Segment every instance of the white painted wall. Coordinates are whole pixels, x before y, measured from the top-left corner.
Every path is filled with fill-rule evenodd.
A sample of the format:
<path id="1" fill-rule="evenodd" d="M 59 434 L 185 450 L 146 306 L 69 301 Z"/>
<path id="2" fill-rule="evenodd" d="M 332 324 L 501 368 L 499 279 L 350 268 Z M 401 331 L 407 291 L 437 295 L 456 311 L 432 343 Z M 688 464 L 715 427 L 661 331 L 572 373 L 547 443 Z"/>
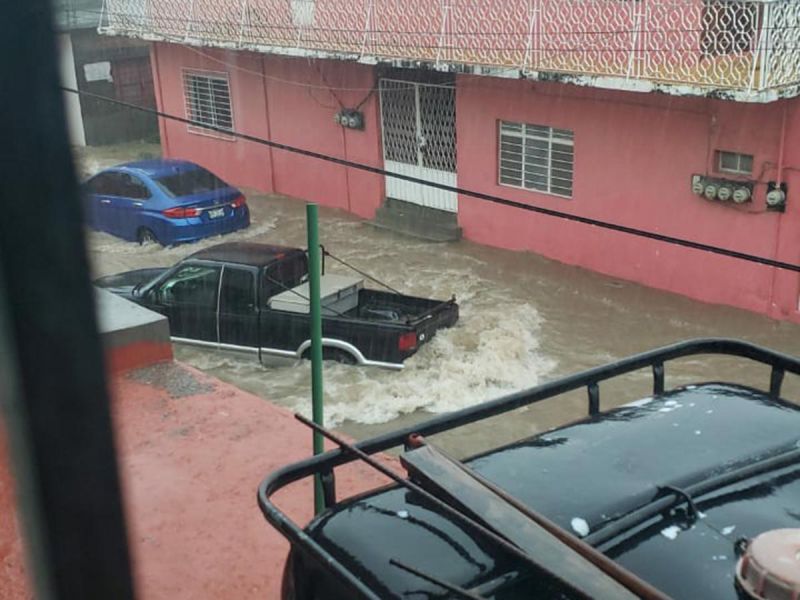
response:
<path id="1" fill-rule="evenodd" d="M 65 111 L 71 145 L 86 146 L 82 114 L 78 95 L 74 93 L 64 92 Z M 58 37 L 59 65 L 60 76 L 62 85 L 69 88 L 77 89 L 77 80 L 70 33 L 60 33 Z"/>

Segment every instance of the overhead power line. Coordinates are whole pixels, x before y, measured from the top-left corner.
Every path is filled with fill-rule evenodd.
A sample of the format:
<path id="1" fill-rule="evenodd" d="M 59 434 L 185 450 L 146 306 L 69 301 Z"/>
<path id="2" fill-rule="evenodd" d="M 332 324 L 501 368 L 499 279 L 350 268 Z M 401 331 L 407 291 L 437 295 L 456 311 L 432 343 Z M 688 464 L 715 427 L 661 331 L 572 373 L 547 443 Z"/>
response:
<path id="1" fill-rule="evenodd" d="M 800 265 L 793 264 L 682 238 L 667 235 L 533 205 L 527 204 L 464 188 L 444 184 L 391 171 L 357 162 L 313 151 L 204 123 L 158 110 L 126 102 L 104 95 L 82 90 L 60 86 L 64 92 L 78 94 L 171 120 L 280 150 L 360 170 L 462 195 L 495 204 L 553 217 L 669 244 L 684 247 L 789 271 L 800 273 Z"/>

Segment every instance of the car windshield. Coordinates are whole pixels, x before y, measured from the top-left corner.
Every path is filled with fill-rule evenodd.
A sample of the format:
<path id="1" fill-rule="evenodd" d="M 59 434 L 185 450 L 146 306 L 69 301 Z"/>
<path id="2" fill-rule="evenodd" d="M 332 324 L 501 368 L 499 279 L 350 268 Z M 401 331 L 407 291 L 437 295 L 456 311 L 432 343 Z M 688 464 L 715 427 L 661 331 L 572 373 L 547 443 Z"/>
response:
<path id="1" fill-rule="evenodd" d="M 185 171 L 155 179 L 156 184 L 166 193 L 171 197 L 179 197 L 188 196 L 200 193 L 209 192 L 228 187 L 228 184 L 223 181 L 210 172 L 202 168 L 196 168 L 196 169 Z"/>

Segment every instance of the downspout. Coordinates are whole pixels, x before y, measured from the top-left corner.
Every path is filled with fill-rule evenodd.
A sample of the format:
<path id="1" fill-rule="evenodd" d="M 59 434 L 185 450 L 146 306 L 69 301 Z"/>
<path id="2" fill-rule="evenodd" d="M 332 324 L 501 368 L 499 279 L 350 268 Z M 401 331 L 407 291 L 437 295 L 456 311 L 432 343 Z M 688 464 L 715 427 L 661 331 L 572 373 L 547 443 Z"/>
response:
<path id="1" fill-rule="evenodd" d="M 162 80 L 160 76 L 160 68 L 157 47 L 158 49 L 158 43 L 152 43 L 150 47 L 150 57 L 154 80 L 154 91 L 156 98 L 156 106 L 158 110 L 167 112 L 163 99 Z M 168 134 L 168 129 L 166 119 L 158 117 L 159 134 L 161 139 L 162 155 L 170 157 Z"/>
<path id="2" fill-rule="evenodd" d="M 266 57 L 262 56 L 261 64 L 262 72 L 263 89 L 264 93 L 267 139 L 272 141 L 268 91 L 268 83 L 266 69 Z M 269 175 L 269 188 L 272 193 L 277 193 L 275 185 L 275 167 L 273 153 L 273 147 L 270 145 L 267 150 L 270 164 Z"/>
<path id="3" fill-rule="evenodd" d="M 785 136 L 787 112 L 786 102 L 784 103 L 782 113 L 777 167 L 776 183 L 779 188 L 782 183 L 783 166 L 785 145 Z M 773 316 L 777 316 L 775 297 L 778 269 L 773 266 L 772 271 L 770 298 L 769 314 Z M 777 219 L 775 235 L 775 243 L 772 255 L 773 259 L 778 260 L 782 223 L 781 213 L 777 213 Z M 793 307 L 797 310 L 800 309 L 800 305 Z"/>
<path id="4" fill-rule="evenodd" d="M 777 175 L 776 182 L 778 187 L 780 187 L 782 183 L 782 176 L 785 142 L 785 136 L 787 113 L 786 103 L 784 103 L 782 114 L 779 149 L 777 168 Z"/>
<path id="5" fill-rule="evenodd" d="M 349 167 L 345 166 L 344 168 L 346 192 L 347 211 L 352 214 L 351 199 L 351 191 L 350 184 Z M 343 156 L 345 160 L 348 160 L 347 144 L 345 127 L 341 126 L 340 129 L 342 133 L 342 142 Z"/>

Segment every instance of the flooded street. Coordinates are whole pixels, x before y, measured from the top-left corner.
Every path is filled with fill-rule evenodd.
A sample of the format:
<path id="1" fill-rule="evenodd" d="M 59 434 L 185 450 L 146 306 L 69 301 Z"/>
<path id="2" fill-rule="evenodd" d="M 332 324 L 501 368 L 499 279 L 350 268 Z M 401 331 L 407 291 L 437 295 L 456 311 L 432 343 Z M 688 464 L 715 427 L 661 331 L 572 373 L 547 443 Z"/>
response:
<path id="1" fill-rule="evenodd" d="M 719 336 L 740 338 L 793 354 L 800 352 L 800 328 L 735 309 L 704 304 L 549 261 L 533 255 L 493 249 L 466 242 L 435 244 L 387 232 L 343 212 L 320 208 L 320 238 L 328 251 L 404 293 L 441 299 L 456 295 L 462 311 L 457 327 L 442 331 L 405 364 L 405 370 L 396 372 L 329 364 L 324 367 L 326 422 L 359 439 L 440 413 L 465 407 L 632 354 L 689 338 Z M 201 248 L 225 241 L 252 241 L 305 247 L 305 212 L 303 202 L 248 192 L 252 218 L 250 229 L 230 235 L 180 247 L 141 246 L 93 231 L 88 234 L 88 251 L 96 277 L 147 266 L 168 266 Z M 284 368 L 263 368 L 251 357 L 176 346 L 176 358 L 292 410 L 310 413 L 310 364 L 305 360 Z M 527 435 L 586 414 L 585 390 L 512 414 L 498 417 L 439 441 L 455 453 L 463 454 Z M 768 381 L 768 370 L 733 360 L 701 357 L 667 364 L 667 386 L 705 379 L 728 379 L 764 388 Z M 606 408 L 648 395 L 651 379 L 647 370 L 601 384 L 601 407 Z M 800 397 L 798 382 L 787 376 L 785 395 L 793 400 Z M 328 272 L 347 272 L 344 267 L 328 260 Z M 84 162 L 89 170 L 105 164 Z"/>

